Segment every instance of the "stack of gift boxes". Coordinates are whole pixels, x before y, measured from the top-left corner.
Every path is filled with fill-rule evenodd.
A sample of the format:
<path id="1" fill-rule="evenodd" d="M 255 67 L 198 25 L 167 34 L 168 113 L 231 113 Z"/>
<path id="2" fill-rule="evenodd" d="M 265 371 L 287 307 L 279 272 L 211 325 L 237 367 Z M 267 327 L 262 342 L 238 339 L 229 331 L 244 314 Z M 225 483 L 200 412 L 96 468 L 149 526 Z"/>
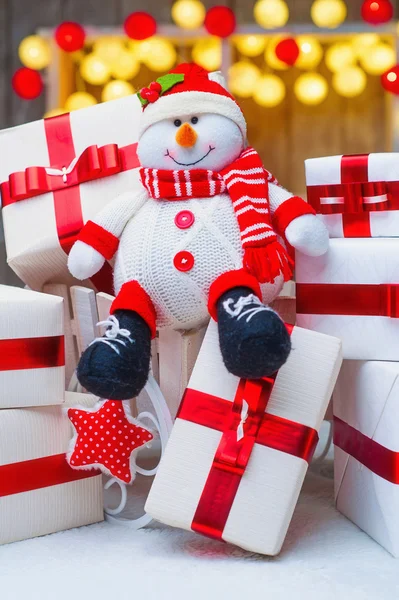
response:
<path id="1" fill-rule="evenodd" d="M 136 153 L 140 104 L 135 96 L 1 131 L 0 138 L 0 187 L 7 259 L 10 266 L 30 289 L 0 287 L 0 544 L 32 537 L 102 520 L 103 510 L 101 477 L 97 471 L 74 471 L 67 464 L 65 456 L 72 433 L 64 406 L 76 405 L 91 406 L 96 400 L 89 395 L 65 393 L 64 308 L 62 298 L 41 293 L 45 283 L 76 284 L 67 270 L 67 256 L 82 226 L 118 194 L 131 190 L 138 186 L 138 159 Z M 112 292 L 112 266 L 107 262 L 101 272 L 83 284 L 101 291 Z"/>
<path id="2" fill-rule="evenodd" d="M 384 153 L 352 156 L 336 156 L 307 160 L 306 165 L 308 200 L 328 228 L 331 238 L 329 251 L 324 257 L 312 258 L 297 254 L 296 267 L 297 291 L 297 324 L 342 339 L 344 362 L 333 397 L 335 458 L 335 489 L 337 508 L 395 556 L 399 556 L 399 467 L 399 174 L 399 154 Z"/>

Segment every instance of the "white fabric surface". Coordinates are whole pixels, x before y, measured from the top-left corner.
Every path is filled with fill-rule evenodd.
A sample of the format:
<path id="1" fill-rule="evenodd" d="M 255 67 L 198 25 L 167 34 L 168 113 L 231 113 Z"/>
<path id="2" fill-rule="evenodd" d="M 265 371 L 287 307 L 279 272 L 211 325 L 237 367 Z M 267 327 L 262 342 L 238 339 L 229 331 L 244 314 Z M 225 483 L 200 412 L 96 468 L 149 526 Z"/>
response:
<path id="1" fill-rule="evenodd" d="M 203 538 L 195 534 L 157 525 L 134 533 L 121 527 L 104 523 L 1 547 L 0 552 L 0 589 L 3 600 L 108 600 L 112 598 L 158 600 L 241 600 L 245 598 L 268 600 L 386 600 L 399 597 L 399 563 L 365 534 L 335 510 L 333 497 L 332 462 L 325 462 L 315 475 L 315 465 L 308 476 L 281 554 L 275 558 L 268 558 L 246 552 L 232 546 Z"/>

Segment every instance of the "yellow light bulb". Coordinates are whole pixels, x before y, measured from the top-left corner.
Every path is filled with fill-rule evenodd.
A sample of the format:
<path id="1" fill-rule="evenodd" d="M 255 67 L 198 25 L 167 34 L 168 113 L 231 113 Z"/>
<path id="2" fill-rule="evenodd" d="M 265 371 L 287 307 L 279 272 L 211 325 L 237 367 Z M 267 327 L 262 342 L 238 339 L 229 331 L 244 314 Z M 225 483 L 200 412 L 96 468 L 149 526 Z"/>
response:
<path id="1" fill-rule="evenodd" d="M 378 34 L 374 33 L 367 33 L 363 34 L 355 35 L 352 40 L 352 44 L 355 54 L 358 59 L 361 59 L 365 52 L 369 49 L 378 44 L 380 40 Z"/>
<path id="2" fill-rule="evenodd" d="M 289 18 L 289 10 L 287 4 L 282 0 L 258 0 L 254 7 L 254 17 L 256 22 L 262 27 L 266 29 L 271 29 L 285 26 Z"/>
<path id="3" fill-rule="evenodd" d="M 61 114 L 65 114 L 67 112 L 66 109 L 60 108 L 56 108 L 48 111 L 44 114 L 44 118 L 49 118 L 61 115 Z"/>
<path id="4" fill-rule="evenodd" d="M 283 61 L 279 60 L 275 53 L 276 47 L 280 41 L 287 37 L 283 35 L 279 35 L 271 39 L 266 48 L 264 56 L 265 61 L 270 68 L 277 70 L 284 71 L 289 69 L 289 65 Z"/>
<path id="5" fill-rule="evenodd" d="M 66 101 L 65 106 L 65 110 L 68 112 L 76 110 L 83 108 L 87 108 L 96 104 L 97 104 L 97 100 L 91 94 L 84 92 L 76 92 L 71 94 Z"/>
<path id="6" fill-rule="evenodd" d="M 315 0 L 312 5 L 311 10 L 311 17 L 313 21 L 318 27 L 334 29 L 343 23 L 347 16 L 347 8 L 345 2 L 342 0 Z"/>
<path id="7" fill-rule="evenodd" d="M 334 74 L 332 82 L 333 87 L 337 93 L 344 97 L 351 98 L 358 96 L 365 90 L 367 83 L 367 76 L 361 68 L 357 66 L 350 66 Z"/>
<path id="8" fill-rule="evenodd" d="M 222 58 L 222 47 L 220 38 L 214 37 L 206 37 L 206 38 L 198 40 L 194 45 L 192 49 L 192 58 L 195 63 L 209 71 L 214 71 L 220 69 Z"/>
<path id="9" fill-rule="evenodd" d="M 286 88 L 284 83 L 278 75 L 268 74 L 263 76 L 257 81 L 253 97 L 256 103 L 265 107 L 276 107 L 283 101 L 286 95 Z"/>
<path id="10" fill-rule="evenodd" d="M 130 52 L 124 49 L 119 55 L 118 59 L 110 65 L 110 68 L 112 76 L 118 79 L 123 79 L 128 80 L 134 78 L 138 73 L 140 69 L 140 64 L 137 58 Z"/>
<path id="11" fill-rule="evenodd" d="M 325 78 L 321 75 L 317 73 L 306 73 L 299 76 L 294 85 L 294 92 L 299 101 L 306 105 L 314 106 L 323 102 L 328 94 L 328 84 Z"/>
<path id="12" fill-rule="evenodd" d="M 103 102 L 105 102 L 125 97 L 134 94 L 134 90 L 133 86 L 129 83 L 123 80 L 113 80 L 106 84 L 103 89 L 101 98 Z"/>
<path id="13" fill-rule="evenodd" d="M 156 37 L 152 37 L 140 44 L 140 60 L 150 69 L 157 72 L 164 72 L 169 70 L 174 66 L 177 59 L 177 56 L 175 48 L 172 43 L 165 39 Z"/>
<path id="14" fill-rule="evenodd" d="M 83 60 L 80 66 L 80 73 L 84 80 L 93 85 L 102 85 L 106 83 L 110 77 L 111 73 L 108 64 L 102 59 L 95 54 L 88 54 Z"/>
<path id="15" fill-rule="evenodd" d="M 307 70 L 307 69 L 311 70 L 317 67 L 321 61 L 323 56 L 323 49 L 321 45 L 318 40 L 314 37 L 310 36 L 300 36 L 296 39 L 300 50 L 300 54 L 295 64 L 296 67 Z"/>
<path id="16" fill-rule="evenodd" d="M 237 37 L 235 41 L 238 51 L 242 54 L 249 57 L 254 57 L 259 55 L 265 50 L 266 44 L 266 37 L 261 35 L 254 35 L 249 35 L 241 36 Z"/>
<path id="17" fill-rule="evenodd" d="M 40 70 L 46 68 L 51 61 L 51 51 L 49 43 L 44 39 L 37 35 L 31 35 L 21 41 L 18 51 L 19 57 L 23 65 L 34 70 Z"/>
<path id="18" fill-rule="evenodd" d="M 379 44 L 368 49 L 360 59 L 361 64 L 364 70 L 371 75 L 381 75 L 386 71 L 395 65 L 396 60 L 394 48 L 387 43 L 380 42 Z"/>
<path id="19" fill-rule="evenodd" d="M 334 72 L 334 73 L 354 64 L 356 59 L 352 44 L 348 43 L 338 43 L 330 46 L 326 52 L 325 56 L 325 60 L 326 64 L 330 71 Z"/>
<path id="20" fill-rule="evenodd" d="M 116 36 L 106 36 L 98 38 L 94 43 L 93 46 L 93 52 L 96 56 L 104 61 L 104 62 L 113 64 L 118 58 L 120 54 L 124 49 L 124 44 L 122 39 Z"/>
<path id="21" fill-rule="evenodd" d="M 206 13 L 206 9 L 200 0 L 177 0 L 172 7 L 171 13 L 173 21 L 179 26 L 185 29 L 195 29 L 201 27 L 204 21 Z"/>
<path id="22" fill-rule="evenodd" d="M 229 88 L 234 95 L 247 98 L 252 96 L 254 94 L 257 83 L 261 75 L 259 68 L 255 65 L 246 61 L 239 61 L 233 65 L 229 70 Z"/>

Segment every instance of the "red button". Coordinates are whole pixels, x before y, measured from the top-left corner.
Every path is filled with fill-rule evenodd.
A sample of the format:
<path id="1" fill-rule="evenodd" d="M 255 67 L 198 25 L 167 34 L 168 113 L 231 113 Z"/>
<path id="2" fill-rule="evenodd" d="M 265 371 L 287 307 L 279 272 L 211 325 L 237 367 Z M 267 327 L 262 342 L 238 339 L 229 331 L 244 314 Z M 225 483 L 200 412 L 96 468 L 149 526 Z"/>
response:
<path id="1" fill-rule="evenodd" d="M 188 228 L 192 226 L 195 220 L 194 214 L 191 211 L 187 210 L 183 210 L 178 213 L 175 218 L 175 222 L 176 226 L 182 229 L 184 229 Z"/>
<path id="2" fill-rule="evenodd" d="M 189 252 L 185 251 L 181 251 L 176 254 L 173 261 L 174 265 L 176 269 L 183 272 L 188 271 L 192 269 L 194 265 L 194 259 L 193 255 Z"/>

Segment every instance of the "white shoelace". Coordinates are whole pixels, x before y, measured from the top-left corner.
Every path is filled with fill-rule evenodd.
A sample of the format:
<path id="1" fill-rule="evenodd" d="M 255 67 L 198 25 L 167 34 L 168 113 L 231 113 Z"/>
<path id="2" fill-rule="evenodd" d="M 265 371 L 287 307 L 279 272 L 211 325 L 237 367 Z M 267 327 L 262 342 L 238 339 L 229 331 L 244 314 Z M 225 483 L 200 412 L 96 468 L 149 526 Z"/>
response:
<path id="1" fill-rule="evenodd" d="M 270 311 L 271 309 L 265 306 L 258 297 L 253 294 L 244 297 L 240 297 L 235 304 L 233 299 L 229 299 L 223 302 L 223 306 L 226 311 L 230 316 L 234 317 L 238 317 L 237 321 L 246 316 L 246 322 L 250 321 L 254 315 L 264 311 Z M 257 306 L 243 310 L 247 306 L 251 304 L 256 304 Z M 231 305 L 235 305 L 232 308 Z"/>
<path id="2" fill-rule="evenodd" d="M 120 328 L 118 319 L 112 314 L 107 320 L 98 322 L 96 326 L 104 326 L 108 328 L 105 332 L 105 337 L 97 337 L 91 342 L 90 346 L 95 343 L 99 342 L 104 343 L 111 347 L 118 355 L 120 355 L 120 351 L 118 347 L 113 343 L 117 343 L 126 346 L 126 341 L 128 339 L 130 343 L 134 343 L 131 337 L 131 332 L 126 329 Z M 127 339 L 125 340 L 117 339 L 118 335 Z"/>

